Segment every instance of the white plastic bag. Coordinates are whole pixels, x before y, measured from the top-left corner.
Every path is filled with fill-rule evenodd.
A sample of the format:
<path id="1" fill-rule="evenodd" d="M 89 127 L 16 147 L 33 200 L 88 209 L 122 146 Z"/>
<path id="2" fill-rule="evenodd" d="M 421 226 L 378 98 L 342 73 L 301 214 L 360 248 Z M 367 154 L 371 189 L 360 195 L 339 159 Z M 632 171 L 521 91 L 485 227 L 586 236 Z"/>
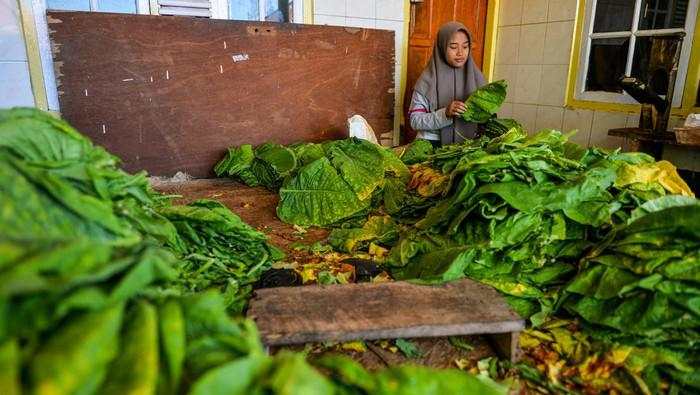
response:
<path id="1" fill-rule="evenodd" d="M 347 125 L 350 137 L 355 137 L 369 141 L 377 145 L 379 145 L 378 141 L 372 128 L 366 120 L 362 116 L 358 115 L 355 115 L 347 119 Z"/>
<path id="2" fill-rule="evenodd" d="M 685 127 L 700 127 L 700 114 L 696 114 L 690 113 L 692 114 L 689 114 L 685 121 L 684 126 Z"/>

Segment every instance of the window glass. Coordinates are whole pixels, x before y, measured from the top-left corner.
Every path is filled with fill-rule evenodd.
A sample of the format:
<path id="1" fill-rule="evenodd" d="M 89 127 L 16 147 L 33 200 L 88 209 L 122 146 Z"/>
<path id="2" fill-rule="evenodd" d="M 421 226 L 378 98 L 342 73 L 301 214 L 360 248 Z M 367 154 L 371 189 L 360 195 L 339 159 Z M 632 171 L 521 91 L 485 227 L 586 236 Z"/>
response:
<path id="1" fill-rule="evenodd" d="M 593 33 L 606 32 L 629 31 L 632 25 L 634 12 L 635 0 L 598 0 L 596 6 Z"/>
<path id="2" fill-rule="evenodd" d="M 90 11 L 90 0 L 47 0 L 47 9 L 52 10 L 82 11 Z"/>
<path id="3" fill-rule="evenodd" d="M 619 78 L 624 75 L 626 66 L 629 44 L 629 38 L 607 38 L 603 39 L 592 39 L 591 44 L 588 71 L 586 82 L 586 90 L 591 91 L 604 91 L 621 93 L 622 91 L 619 85 Z"/>
<path id="4" fill-rule="evenodd" d="M 98 0 L 98 11 L 105 12 L 128 13 L 136 13 L 137 9 L 135 0 Z"/>
<path id="5" fill-rule="evenodd" d="M 688 0 L 642 0 L 640 13 L 639 28 L 641 30 L 679 28 L 684 28 L 688 6 Z"/>
<path id="6" fill-rule="evenodd" d="M 258 0 L 229 0 L 229 5 L 230 9 L 229 18 L 236 20 L 259 20 L 259 5 Z"/>
<path id="7" fill-rule="evenodd" d="M 652 88 L 657 94 L 664 95 L 668 89 L 668 75 L 673 63 L 673 59 L 678 42 L 674 39 L 670 37 L 638 37 L 636 41 L 636 47 L 632 66 L 631 75 L 650 84 Z"/>
<path id="8" fill-rule="evenodd" d="M 290 16 L 291 2 L 288 0 L 267 0 L 266 2 L 265 21 L 286 22 L 290 21 Z"/>

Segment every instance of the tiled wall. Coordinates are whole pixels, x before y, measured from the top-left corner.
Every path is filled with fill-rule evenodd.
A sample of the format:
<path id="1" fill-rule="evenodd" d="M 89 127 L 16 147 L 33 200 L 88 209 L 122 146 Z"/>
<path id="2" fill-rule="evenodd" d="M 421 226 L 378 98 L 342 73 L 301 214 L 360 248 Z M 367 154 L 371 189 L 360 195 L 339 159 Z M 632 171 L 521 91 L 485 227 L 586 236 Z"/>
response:
<path id="1" fill-rule="evenodd" d="M 19 106 L 34 106 L 34 99 L 31 87 L 26 51 L 21 26 L 19 8 L 17 0 L 0 0 L 0 108 Z"/>
<path id="2" fill-rule="evenodd" d="M 404 0 L 314 0 L 314 23 L 339 26 L 384 29 L 385 30 L 393 30 L 395 35 L 395 118 L 394 131 L 388 131 L 382 134 L 382 144 L 391 146 L 393 137 L 398 132 L 400 111 L 400 85 L 402 73 L 404 26 L 405 17 L 404 12 Z"/>
<path id="3" fill-rule="evenodd" d="M 621 138 L 607 136 L 607 130 L 613 128 L 637 126 L 638 114 L 572 109 L 564 108 L 567 78 L 577 6 L 577 0 L 501 0 L 499 8 L 495 79 L 506 79 L 509 84 L 509 93 L 502 111 L 498 116 L 512 117 L 520 121 L 531 132 L 546 128 L 568 131 L 577 129 L 578 133 L 571 140 L 586 146 L 596 146 L 608 148 L 626 147 L 625 141 Z M 683 119 L 672 119 L 672 124 L 680 123 Z"/>

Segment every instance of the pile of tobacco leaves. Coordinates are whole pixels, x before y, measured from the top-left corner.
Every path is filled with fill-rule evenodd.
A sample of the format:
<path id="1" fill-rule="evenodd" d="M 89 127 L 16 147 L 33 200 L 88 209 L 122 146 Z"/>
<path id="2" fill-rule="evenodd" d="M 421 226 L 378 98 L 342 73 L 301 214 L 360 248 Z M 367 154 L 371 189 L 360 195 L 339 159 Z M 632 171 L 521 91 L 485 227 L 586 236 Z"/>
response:
<path id="1" fill-rule="evenodd" d="M 144 173 L 130 175 L 119 169 L 119 160 L 95 145 L 63 121 L 33 109 L 0 110 L 0 387 L 3 394 L 246 394 L 420 394 L 469 393 L 502 394 L 506 390 L 488 379 L 454 369 L 439 371 L 413 366 L 397 367 L 371 373 L 344 357 L 329 357 L 308 363 L 304 354 L 285 352 L 272 356 L 265 355 L 254 324 L 240 316 L 254 283 L 282 254 L 259 233 L 218 202 L 203 199 L 188 205 L 173 205 L 170 197 L 153 192 Z"/>
<path id="2" fill-rule="evenodd" d="M 245 146 L 231 148 L 216 170 L 217 174 L 232 176 L 250 185 L 263 185 L 280 193 L 278 215 L 283 221 L 303 226 L 314 225 L 334 228 L 327 242 L 338 252 L 371 254 L 383 251 L 382 265 L 394 278 L 436 283 L 468 277 L 499 289 L 518 313 L 528 319 L 533 328 L 522 342 L 533 362 L 537 353 L 556 353 L 561 370 L 545 364 L 534 370 L 520 365 L 521 374 L 532 379 L 547 374 L 544 388 L 556 392 L 562 389 L 635 393 L 698 393 L 700 384 L 700 204 L 671 164 L 643 154 L 580 147 L 567 141 L 568 136 L 552 129 L 528 135 L 516 121 L 497 118 L 495 114 L 505 96 L 505 84 L 492 83 L 470 97 L 464 119 L 484 124 L 486 134 L 475 140 L 436 149 L 423 140 L 392 151 L 357 139 L 312 144 Z M 565 339 L 559 322 L 569 322 Z"/>

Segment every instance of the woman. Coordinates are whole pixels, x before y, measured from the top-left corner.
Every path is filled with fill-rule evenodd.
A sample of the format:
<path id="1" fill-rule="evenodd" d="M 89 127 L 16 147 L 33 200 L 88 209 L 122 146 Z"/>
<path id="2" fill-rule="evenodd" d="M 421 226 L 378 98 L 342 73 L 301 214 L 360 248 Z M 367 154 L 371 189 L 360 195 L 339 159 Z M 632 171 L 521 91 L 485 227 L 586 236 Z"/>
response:
<path id="1" fill-rule="evenodd" d="M 449 22 L 440 28 L 430 61 L 416 83 L 409 111 L 410 126 L 418 132 L 417 138 L 429 140 L 434 147 L 459 142 L 476 137 L 476 124 L 465 122 L 460 116 L 465 110 L 464 102 L 470 94 L 486 83 L 482 73 L 475 64 L 470 53 L 471 34 L 463 24 L 458 22 Z"/>

